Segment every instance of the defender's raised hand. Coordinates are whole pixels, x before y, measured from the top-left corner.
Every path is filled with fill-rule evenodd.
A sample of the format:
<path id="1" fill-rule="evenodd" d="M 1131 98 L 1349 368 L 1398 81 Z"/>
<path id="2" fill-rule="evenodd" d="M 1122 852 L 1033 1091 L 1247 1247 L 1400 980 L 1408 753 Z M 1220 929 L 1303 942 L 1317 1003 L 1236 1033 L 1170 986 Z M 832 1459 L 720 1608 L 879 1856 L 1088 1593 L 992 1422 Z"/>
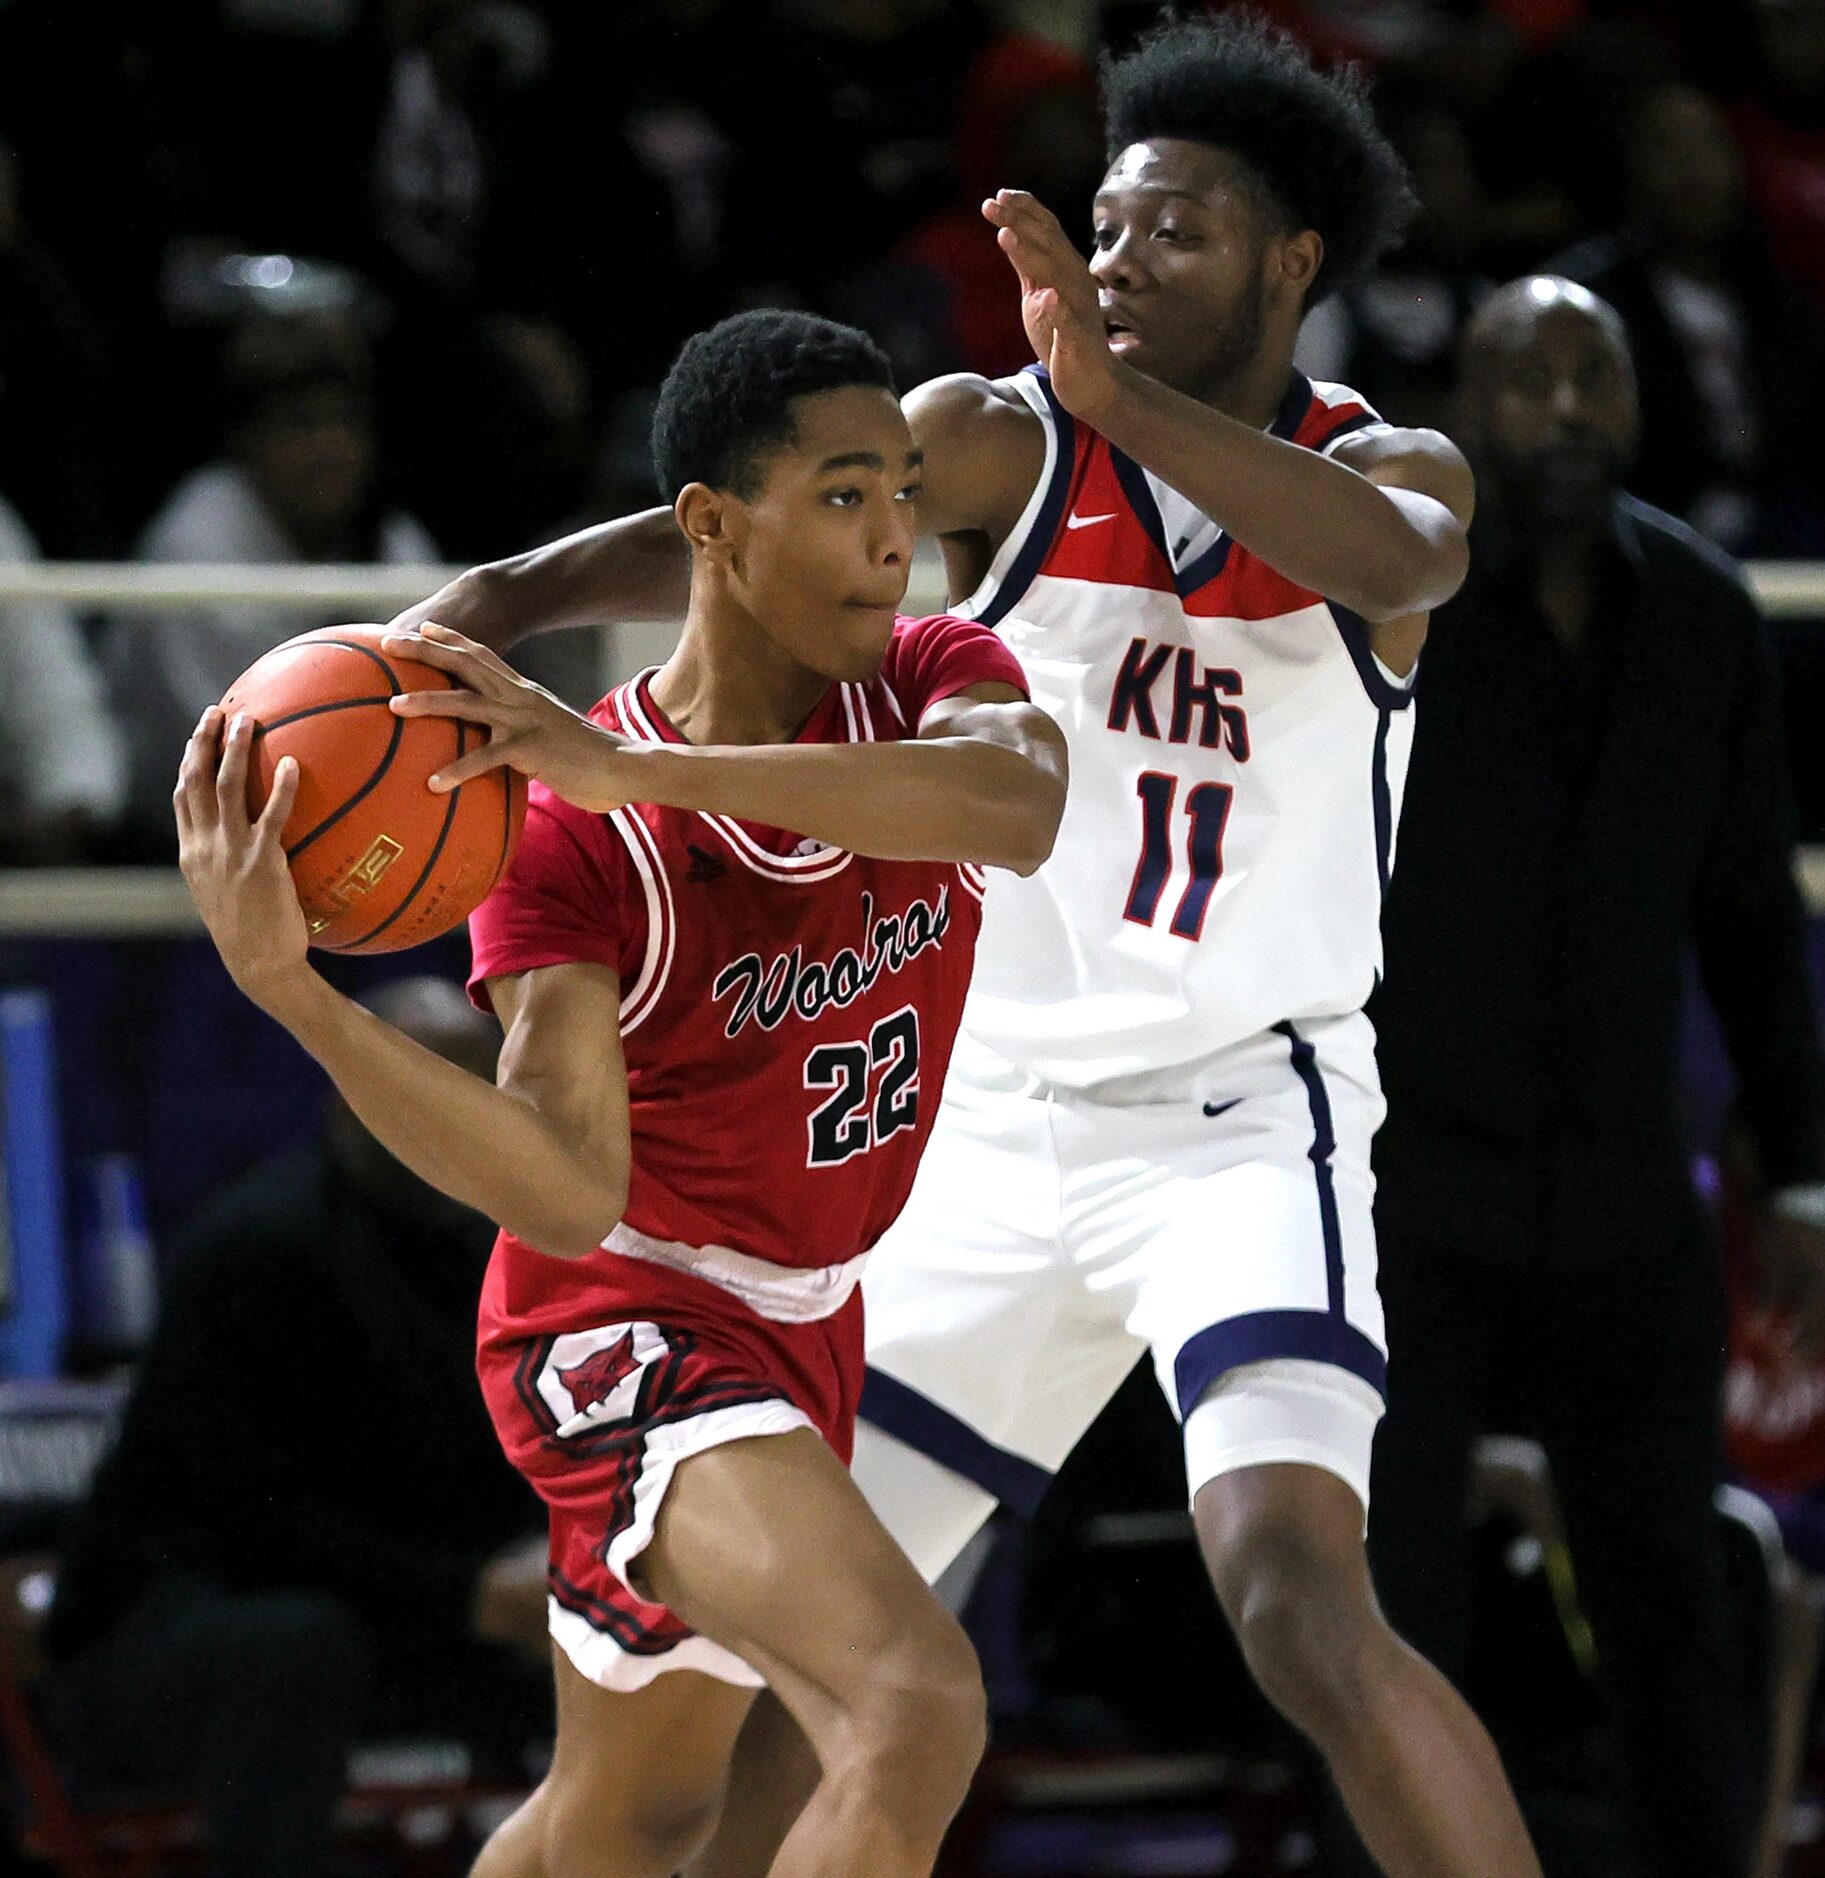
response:
<path id="1" fill-rule="evenodd" d="M 285 986 L 307 970 L 308 931 L 283 850 L 282 832 L 297 794 L 299 771 L 295 758 L 281 759 L 267 804 L 256 820 L 247 811 L 247 777 L 254 728 L 250 718 L 238 714 L 224 732 L 222 711 L 211 705 L 188 740 L 173 798 L 180 843 L 180 866 L 192 896 L 232 977 L 245 994 L 268 1010 Z"/>
<path id="2" fill-rule="evenodd" d="M 1098 413 L 1117 391 L 1124 366 L 1110 353 L 1096 282 L 1055 215 L 1027 191 L 1004 189 L 982 204 L 982 214 L 997 230 L 997 240 L 1020 280 L 1023 324 L 1039 362 L 1048 368 L 1054 391 L 1068 411 L 1094 425 Z"/>
<path id="3" fill-rule="evenodd" d="M 541 782 L 575 806 L 601 814 L 635 799 L 633 784 L 636 745 L 596 725 L 539 686 L 517 674 L 493 652 L 449 628 L 429 622 L 415 631 L 389 633 L 382 645 L 386 651 L 433 666 L 451 676 L 462 689 L 404 693 L 392 699 L 392 709 L 402 717 L 444 716 L 482 725 L 490 732 L 487 742 L 432 775 L 431 788 L 446 792 L 493 768 L 505 765 Z"/>

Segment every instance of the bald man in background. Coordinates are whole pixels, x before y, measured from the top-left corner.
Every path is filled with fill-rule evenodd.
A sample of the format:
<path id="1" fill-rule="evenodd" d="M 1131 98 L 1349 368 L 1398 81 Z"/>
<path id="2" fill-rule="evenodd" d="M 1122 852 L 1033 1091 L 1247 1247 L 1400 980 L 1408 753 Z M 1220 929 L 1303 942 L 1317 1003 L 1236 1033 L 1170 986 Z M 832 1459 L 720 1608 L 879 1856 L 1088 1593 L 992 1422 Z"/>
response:
<path id="1" fill-rule="evenodd" d="M 48 1718 L 61 1750 L 84 1785 L 200 1798 L 210 1833 L 210 1878 L 324 1878 L 351 1747 L 375 1736 L 464 1740 L 502 1776 L 519 1777 L 524 1743 L 549 1736 L 543 1512 L 499 1451 L 473 1372 L 477 1296 L 494 1233 L 491 1224 L 419 1181 L 333 1097 L 321 1138 L 273 1159 L 216 1195 L 170 1249 L 155 1339 L 135 1375 L 121 1430 L 66 1549 L 46 1640 L 56 1664 L 46 1689 Z M 492 1078 L 500 1031 L 452 983 L 423 977 L 392 983 L 363 1002 L 437 1054 Z"/>
<path id="2" fill-rule="evenodd" d="M 1640 424 L 1628 342 L 1611 308 L 1568 280 L 1532 276 L 1492 295 L 1465 334 L 1455 435 L 1476 469 L 1480 496 L 1469 583 L 1433 618 L 1397 860 L 1384 909 L 1385 980 L 1373 1009 L 1390 1112 L 1375 1153 L 1391 1363 L 1389 1408 L 1375 1451 L 1370 1546 L 1376 1584 L 1391 1621 L 1449 1674 L 1462 1670 L 1469 1616 L 1466 1501 L 1472 1450 L 1496 1400 L 1516 1404 L 1547 1452 L 1619 1742 L 1634 1842 L 1653 1878 L 1730 1878 L 1744 1868 L 1756 1797 L 1713 1502 L 1724 1323 L 1718 1255 L 1691 1182 L 1677 1076 L 1686 963 L 1694 955 L 1725 1037 L 1762 1158 L 1766 1223 L 1782 1281 L 1810 1332 L 1825 1302 L 1825 1082 L 1792 871 L 1791 815 L 1771 640 L 1732 563 L 1681 524 L 1622 493 Z"/>

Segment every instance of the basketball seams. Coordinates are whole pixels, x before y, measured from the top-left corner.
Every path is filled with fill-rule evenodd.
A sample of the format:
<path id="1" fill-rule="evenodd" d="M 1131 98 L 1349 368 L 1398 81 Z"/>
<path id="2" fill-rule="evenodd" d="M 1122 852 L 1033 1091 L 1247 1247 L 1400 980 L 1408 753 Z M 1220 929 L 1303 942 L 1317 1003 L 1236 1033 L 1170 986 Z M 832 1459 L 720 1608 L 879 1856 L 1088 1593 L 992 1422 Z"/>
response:
<path id="1" fill-rule="evenodd" d="M 252 734 L 255 741 L 271 732 L 317 716 L 363 707 L 388 705 L 394 693 L 369 695 L 338 700 L 301 709 L 264 723 L 256 724 Z"/>
<path id="2" fill-rule="evenodd" d="M 391 726 L 387 747 L 374 771 L 355 793 L 286 852 L 288 864 L 320 837 L 334 827 L 377 788 L 389 771 L 403 738 L 405 721 L 389 711 Z"/>
<path id="3" fill-rule="evenodd" d="M 513 771 L 503 770 L 482 789 L 451 789 L 440 814 L 433 795 L 421 796 L 414 782 L 452 760 L 444 737 L 451 735 L 456 760 L 488 742 L 486 729 L 455 718 L 403 719 L 388 708 L 393 698 L 417 690 L 460 690 L 445 673 L 402 658 L 397 665 L 377 650 L 372 629 L 332 629 L 296 639 L 274 653 L 303 655 L 244 673 L 249 702 L 269 717 L 252 728 L 261 745 L 265 770 L 285 751 L 305 762 L 314 779 L 309 807 L 323 818 L 285 851 L 308 907 L 323 890 L 329 930 L 312 941 L 324 951 L 355 953 L 401 949 L 460 922 L 462 912 L 492 889 L 510 865 L 526 790 Z M 363 909 L 359 902 L 402 851 L 398 840 L 375 846 L 344 882 L 334 882 L 350 852 L 397 812 L 407 825 L 393 828 L 411 851 L 429 852 L 403 892 L 376 891 L 365 931 L 339 942 Z M 496 829 L 488 789 L 502 790 L 501 823 Z M 353 667 L 320 653 L 357 653 L 366 665 Z M 491 829 L 498 845 L 494 867 L 482 873 Z M 358 779 L 360 784 L 331 810 L 337 791 Z M 378 709 L 388 716 L 385 737 L 370 714 Z M 455 921 L 443 917 L 452 905 L 459 906 Z"/>
<path id="4" fill-rule="evenodd" d="M 425 885 L 443 852 L 455 823 L 465 784 L 450 791 L 444 819 L 437 838 L 416 880 L 394 908 L 379 924 L 357 938 L 325 948 L 341 952 L 352 952 L 370 945 L 392 926 L 410 908 Z M 456 755 L 459 759 L 466 751 L 469 726 L 464 720 L 452 720 L 456 731 Z"/>

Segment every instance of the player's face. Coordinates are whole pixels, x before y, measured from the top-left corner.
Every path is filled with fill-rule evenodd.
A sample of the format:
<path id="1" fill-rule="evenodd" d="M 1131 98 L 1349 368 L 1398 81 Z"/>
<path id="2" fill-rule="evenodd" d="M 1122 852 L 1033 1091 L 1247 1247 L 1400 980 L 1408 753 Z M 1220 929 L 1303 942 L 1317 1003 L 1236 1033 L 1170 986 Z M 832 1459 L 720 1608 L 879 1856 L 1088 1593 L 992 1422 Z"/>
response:
<path id="1" fill-rule="evenodd" d="M 1269 237 L 1234 160 L 1217 147 L 1185 140 L 1159 139 L 1133 144 L 1118 155 L 1095 198 L 1093 271 L 1112 350 L 1151 377 L 1194 396 L 1209 395 L 1252 362 L 1262 343 L 1270 297 Z"/>
<path id="2" fill-rule="evenodd" d="M 1626 346 L 1609 321 L 1591 307 L 1549 294 L 1543 281 L 1541 296 L 1498 325 L 1471 355 L 1465 373 L 1463 423 L 1466 442 L 1508 500 L 1551 528 L 1586 528 L 1602 518 L 1633 454 L 1638 418 L 1635 382 Z"/>
<path id="3" fill-rule="evenodd" d="M 857 386 L 809 395 L 794 401 L 795 440 L 765 457 L 763 486 L 752 500 L 735 504 L 740 539 L 735 576 L 744 603 L 762 630 L 802 665 L 831 679 L 857 681 L 872 677 L 880 668 L 908 582 L 914 543 L 920 457 L 899 404 L 886 389 Z"/>

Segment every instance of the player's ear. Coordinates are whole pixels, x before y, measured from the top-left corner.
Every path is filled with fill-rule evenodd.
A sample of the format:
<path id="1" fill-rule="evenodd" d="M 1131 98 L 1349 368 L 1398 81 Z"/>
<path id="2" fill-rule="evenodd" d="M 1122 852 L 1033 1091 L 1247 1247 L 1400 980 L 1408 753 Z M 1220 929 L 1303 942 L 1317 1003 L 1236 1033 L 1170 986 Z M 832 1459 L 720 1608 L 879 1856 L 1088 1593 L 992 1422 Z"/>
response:
<path id="1" fill-rule="evenodd" d="M 1313 282 L 1322 264 L 1324 250 L 1322 238 L 1315 230 L 1307 228 L 1282 238 L 1273 244 L 1273 265 L 1283 285 L 1302 295 L 1309 294 Z"/>
<path id="2" fill-rule="evenodd" d="M 692 482 L 681 490 L 674 504 L 675 520 L 694 550 L 713 560 L 727 560 L 734 554 L 735 544 L 732 527 L 731 500 L 727 492 L 716 490 L 701 482 Z"/>

